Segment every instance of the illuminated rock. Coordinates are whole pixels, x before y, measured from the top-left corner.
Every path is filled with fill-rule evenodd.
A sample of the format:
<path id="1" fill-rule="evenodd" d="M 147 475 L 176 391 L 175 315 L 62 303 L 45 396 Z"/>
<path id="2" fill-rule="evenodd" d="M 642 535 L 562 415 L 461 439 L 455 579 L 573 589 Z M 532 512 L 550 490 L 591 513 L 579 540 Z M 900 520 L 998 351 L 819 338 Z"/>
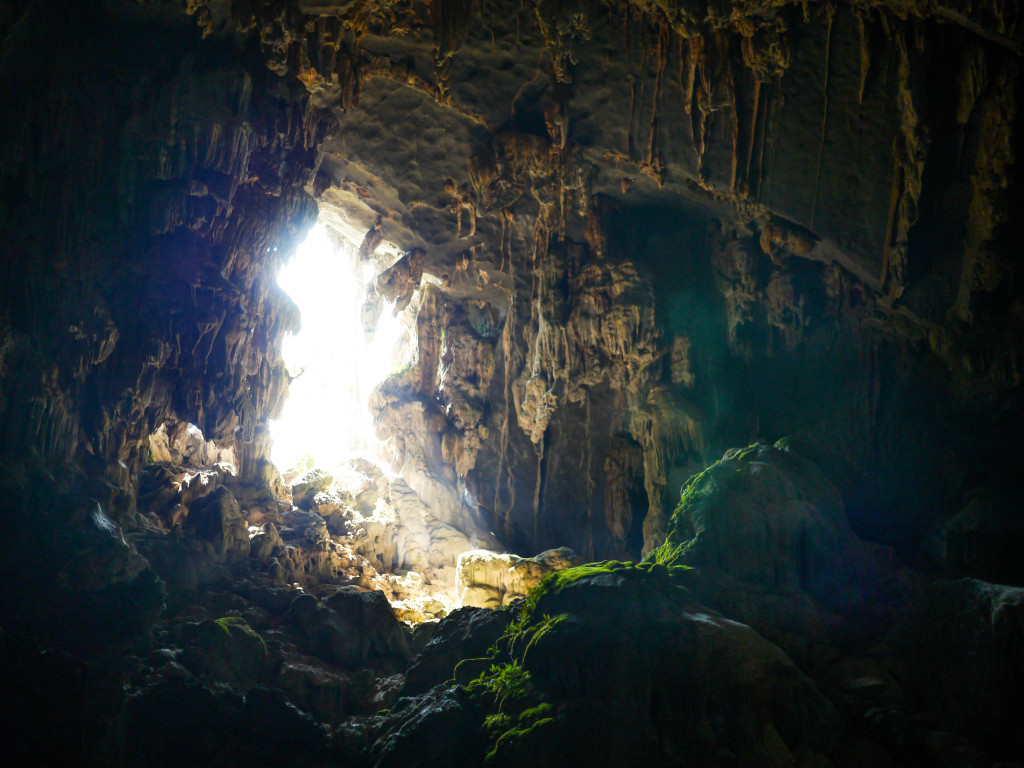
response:
<path id="1" fill-rule="evenodd" d="M 533 558 L 525 558 L 510 554 L 502 554 L 479 550 L 469 551 L 460 555 L 458 560 L 456 594 L 459 605 L 466 607 L 499 608 L 525 596 L 546 574 L 580 564 L 581 560 L 572 550 L 563 547 L 544 552 Z"/>

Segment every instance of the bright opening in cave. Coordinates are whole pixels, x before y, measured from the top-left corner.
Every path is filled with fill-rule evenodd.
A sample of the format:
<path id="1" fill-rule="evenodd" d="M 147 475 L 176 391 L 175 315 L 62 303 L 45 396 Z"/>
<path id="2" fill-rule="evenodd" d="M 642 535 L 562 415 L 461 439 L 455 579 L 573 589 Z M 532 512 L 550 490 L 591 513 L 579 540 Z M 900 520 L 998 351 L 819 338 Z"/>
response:
<path id="1" fill-rule="evenodd" d="M 371 389 L 399 365 L 400 344 L 404 331 L 400 322 L 385 305 L 373 334 L 365 334 L 361 319 L 364 285 L 374 277 L 374 267 L 360 264 L 356 246 L 318 222 L 298 248 L 295 257 L 279 272 L 278 283 L 300 308 L 302 319 L 301 332 L 284 340 L 283 356 L 293 382 L 280 419 L 270 423 L 273 438 L 272 461 L 283 470 L 314 465 L 330 469 L 353 457 L 369 458 L 383 465 L 367 403 Z"/>

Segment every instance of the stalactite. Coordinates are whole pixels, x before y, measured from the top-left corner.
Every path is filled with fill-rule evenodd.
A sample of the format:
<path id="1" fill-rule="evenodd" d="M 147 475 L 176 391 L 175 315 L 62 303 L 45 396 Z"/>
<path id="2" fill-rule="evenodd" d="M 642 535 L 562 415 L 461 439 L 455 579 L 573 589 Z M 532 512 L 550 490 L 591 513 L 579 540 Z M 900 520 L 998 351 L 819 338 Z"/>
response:
<path id="1" fill-rule="evenodd" d="M 756 142 L 758 136 L 761 131 L 758 130 L 761 105 L 761 91 L 762 85 L 759 80 L 755 80 L 754 85 L 754 103 L 745 163 L 744 176 L 745 192 L 750 193 L 751 166 Z"/>
<path id="2" fill-rule="evenodd" d="M 900 123 L 894 149 L 894 161 L 898 166 L 898 176 L 894 169 L 894 183 L 899 183 L 898 199 L 893 210 L 891 230 L 886 237 L 887 250 L 885 290 L 892 300 L 898 299 L 905 291 L 907 276 L 907 239 L 911 228 L 917 219 L 917 204 L 921 194 L 924 168 L 927 151 L 927 142 L 921 132 L 911 55 L 906 37 L 911 32 L 904 26 L 898 25 L 887 30 L 896 50 L 897 60 L 897 101 Z"/>
<path id="3" fill-rule="evenodd" d="M 854 14 L 857 25 L 859 42 L 859 61 L 860 67 L 858 91 L 858 105 L 863 104 L 864 94 L 871 65 L 870 35 L 865 15 L 869 12 L 857 10 Z"/>
<path id="4" fill-rule="evenodd" d="M 477 11 L 477 0 L 430 0 L 429 5 L 434 44 L 435 73 L 439 95 L 443 102 L 450 102 L 450 61 L 465 42 L 469 27 Z"/>
<path id="5" fill-rule="evenodd" d="M 985 252 L 997 229 L 1007 218 L 1006 205 L 999 202 L 1012 183 L 1010 170 L 1014 162 L 1013 124 L 1016 117 L 1016 95 L 1013 78 L 1019 67 L 1015 61 L 1011 64 L 998 59 L 990 65 L 984 61 L 977 63 L 977 54 L 967 53 L 965 67 L 983 71 L 963 75 L 961 103 L 971 103 L 971 108 L 963 107 L 960 111 L 962 117 L 983 132 L 971 157 L 971 196 L 963 245 L 963 259 L 957 293 L 951 314 L 966 322 L 974 320 L 974 298 L 978 293 L 994 291 L 1012 270 L 1005 261 L 995 254 Z M 978 81 L 989 81 L 988 88 L 980 95 L 972 97 L 980 89 Z"/>
<path id="6" fill-rule="evenodd" d="M 508 453 L 514 396 L 512 389 L 514 360 L 513 356 L 516 333 L 516 274 L 512 248 L 512 240 L 514 232 L 514 220 L 510 211 L 502 210 L 503 241 L 506 224 L 508 229 L 508 271 L 510 287 L 507 292 L 508 311 L 502 331 L 501 340 L 503 367 L 503 400 L 504 412 L 499 439 L 499 444 L 494 484 L 494 500 L 493 507 L 497 525 L 506 541 L 510 540 L 513 534 L 510 517 L 516 502 L 515 476 L 513 466 L 508 460 Z M 501 490 L 503 483 L 508 497 L 506 508 L 501 512 Z"/>
<path id="7" fill-rule="evenodd" d="M 696 81 L 696 74 L 704 51 L 704 39 L 700 35 L 688 38 L 688 47 L 686 73 L 684 88 L 685 95 L 684 102 L 684 110 L 687 115 L 692 115 L 694 104 Z"/>
<path id="8" fill-rule="evenodd" d="M 591 409 L 591 398 L 584 392 L 583 401 L 583 406 L 585 410 L 584 421 L 584 439 L 581 446 L 580 462 L 579 469 L 584 478 L 587 496 L 586 511 L 587 518 L 586 541 L 583 556 L 588 562 L 594 560 L 594 531 L 593 496 L 595 485 L 592 468 L 593 455 Z"/>
<path id="9" fill-rule="evenodd" d="M 532 545 L 535 550 L 538 546 L 539 538 L 539 523 L 542 493 L 543 483 L 543 470 L 545 451 L 545 441 L 543 437 L 535 447 L 537 456 L 535 482 L 532 504 Z"/>
<path id="10" fill-rule="evenodd" d="M 810 228 L 814 229 L 821 182 L 821 169 L 829 111 L 829 76 L 831 65 L 831 49 L 835 10 L 834 6 L 828 5 L 825 11 L 827 23 L 824 71 L 822 91 L 822 114 L 817 155 L 815 169 L 813 199 L 810 217 Z"/>
<path id="11" fill-rule="evenodd" d="M 663 89 L 662 81 L 668 62 L 668 52 L 669 30 L 667 26 L 659 25 L 656 58 L 656 72 L 653 93 L 651 113 L 649 124 L 649 135 L 646 150 L 646 157 L 643 162 L 644 169 L 662 186 L 664 180 L 664 168 L 660 157 L 656 157 L 657 145 L 657 133 L 659 105 Z"/>
<path id="12" fill-rule="evenodd" d="M 740 136 L 739 113 L 737 107 L 737 90 L 731 61 L 725 66 L 728 77 L 725 86 L 729 95 L 730 124 L 732 137 L 731 144 L 730 176 L 729 189 L 733 194 L 737 191 L 736 186 L 739 163 L 739 148 Z"/>
<path id="13" fill-rule="evenodd" d="M 665 523 L 662 505 L 662 492 L 667 482 L 667 470 L 675 458 L 687 452 L 705 453 L 706 447 L 704 432 L 704 418 L 690 405 L 678 399 L 668 389 L 656 387 L 649 391 L 640 406 L 631 412 L 630 433 L 643 449 L 644 481 L 649 503 L 649 511 L 644 523 L 644 554 L 661 545 Z"/>

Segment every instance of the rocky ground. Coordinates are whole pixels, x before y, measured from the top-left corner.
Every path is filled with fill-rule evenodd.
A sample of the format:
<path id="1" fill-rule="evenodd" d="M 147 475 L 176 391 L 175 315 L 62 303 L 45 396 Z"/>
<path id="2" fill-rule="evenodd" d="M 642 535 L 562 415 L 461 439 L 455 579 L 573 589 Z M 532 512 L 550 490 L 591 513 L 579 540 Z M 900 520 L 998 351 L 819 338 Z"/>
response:
<path id="1" fill-rule="evenodd" d="M 1020 725 L 1024 716 L 1024 590 L 970 579 L 940 581 L 897 566 L 891 550 L 860 541 L 850 529 L 840 495 L 818 468 L 789 444 L 733 450 L 686 485 L 665 543 L 641 564 L 610 561 L 585 565 L 564 550 L 528 559 L 473 550 L 458 558 L 462 607 L 454 607 L 442 567 L 420 575 L 371 563 L 359 536 L 333 534 L 341 519 L 398 541 L 417 532 L 378 519 L 381 505 L 367 496 L 325 499 L 326 473 L 313 471 L 291 484 L 292 499 L 304 506 L 340 505 L 343 511 L 325 516 L 275 499 L 277 521 L 248 527 L 227 464 L 183 475 L 174 505 L 155 491 L 149 523 L 127 531 L 108 522 L 104 533 L 126 557 L 144 555 L 149 563 L 132 582 L 140 591 L 110 608 L 105 621 L 125 626 L 118 648 L 80 645 L 71 654 L 42 649 L 37 640 L 6 629 L 2 639 L 5 717 L 19 729 L 13 753 L 16 763 L 50 764 L 59 757 L 78 765 L 296 765 L 435 766 L 543 764 L 762 766 L 1009 765 L 1024 754 Z M 178 510 L 180 502 L 189 506 L 185 521 L 172 524 L 156 510 Z M 164 478 L 171 468 L 157 462 L 150 470 Z M 373 468 L 357 463 L 366 480 Z"/>
<path id="2" fill-rule="evenodd" d="M 1023 758 L 1022 523 L 1024 293 L 1020 118 L 1024 29 L 1017 3 L 964 0 L 483 0 L 0 0 L 0 702 L 5 764 L 100 766 L 638 764 L 733 766 L 1019 766 Z M 270 461 L 270 421 L 279 417 L 292 380 L 281 347 L 302 317 L 275 277 L 317 218 L 356 246 L 367 280 L 362 316 L 368 329 L 389 306 L 409 317 L 409 357 L 370 396 L 372 416 L 395 476 L 365 464 L 285 480 Z"/>

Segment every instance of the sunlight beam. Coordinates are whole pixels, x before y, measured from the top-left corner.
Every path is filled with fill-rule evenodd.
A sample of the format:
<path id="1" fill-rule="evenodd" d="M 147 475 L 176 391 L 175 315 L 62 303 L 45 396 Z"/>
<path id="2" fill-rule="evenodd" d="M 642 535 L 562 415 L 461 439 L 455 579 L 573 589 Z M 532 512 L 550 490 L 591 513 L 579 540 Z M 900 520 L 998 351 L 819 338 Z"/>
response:
<path id="1" fill-rule="evenodd" d="M 355 246 L 335 247 L 322 223 L 314 226 L 290 263 L 281 269 L 277 282 L 299 307 L 302 315 L 302 330 L 284 340 L 283 357 L 289 372 L 294 378 L 280 420 L 270 422 L 273 440 L 272 459 L 283 471 L 302 465 L 333 467 L 357 456 L 381 462 L 367 402 L 371 390 L 396 367 L 396 354 L 404 329 L 389 307 L 384 306 L 375 335 L 368 340 L 360 321 L 364 279 L 369 279 L 358 266 Z"/>

